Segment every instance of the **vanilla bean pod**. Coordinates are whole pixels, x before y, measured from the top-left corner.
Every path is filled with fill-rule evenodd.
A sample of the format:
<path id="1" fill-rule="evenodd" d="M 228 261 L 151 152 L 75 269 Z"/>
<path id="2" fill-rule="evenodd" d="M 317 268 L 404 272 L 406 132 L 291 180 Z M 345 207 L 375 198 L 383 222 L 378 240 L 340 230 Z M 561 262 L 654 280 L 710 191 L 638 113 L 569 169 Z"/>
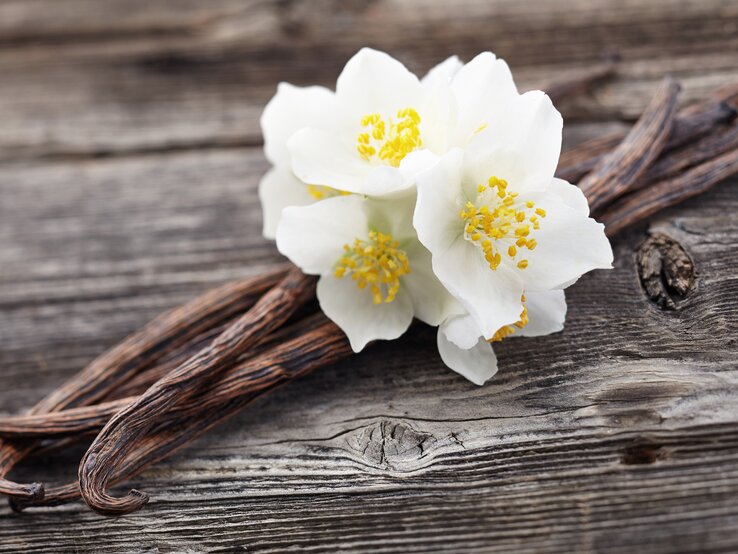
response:
<path id="1" fill-rule="evenodd" d="M 208 344 L 217 336 L 242 313 L 237 316 L 229 318 L 226 323 L 218 325 L 208 330 L 155 364 L 143 371 L 133 376 L 110 394 L 101 400 L 107 402 L 127 397 L 137 396 L 143 393 L 154 383 L 178 367 L 183 362 Z M 4 435 L 0 430 L 0 436 Z"/>
<path id="2" fill-rule="evenodd" d="M 180 345 L 185 344 L 192 338 L 236 314 L 248 309 L 287 272 L 283 268 L 264 275 L 221 286 L 199 297 L 180 308 L 173 310 L 154 320 L 121 344 L 96 360 L 68 384 L 54 391 L 37 405 L 31 412 L 51 411 L 59 406 L 70 407 L 97 400 L 116 388 L 126 380 Z"/>
<path id="3" fill-rule="evenodd" d="M 252 346 L 259 338 L 282 325 L 292 313 L 314 293 L 315 278 L 303 274 L 296 267 L 276 286 L 264 295 L 254 306 L 204 349 L 150 388 L 132 404 L 119 412 L 111 419 L 95 440 L 81 461 L 79 472 L 80 486 L 85 500 L 90 507 L 96 511 L 107 514 L 127 513 L 141 507 L 147 500 L 147 496 L 133 489 L 126 497 L 116 498 L 107 494 L 106 487 L 112 476 L 114 467 L 123 456 L 123 445 L 146 433 L 151 427 L 155 419 L 165 413 L 177 400 L 189 395 L 200 385 L 220 372 L 232 361 Z"/>
<path id="4" fill-rule="evenodd" d="M 686 145 L 662 155 L 647 171 L 643 178 L 635 184 L 632 190 L 636 190 L 647 186 L 652 182 L 664 179 L 691 167 L 717 157 L 728 151 L 738 148 L 738 119 L 731 126 L 704 136 L 700 140 Z"/>
<path id="5" fill-rule="evenodd" d="M 665 145 L 676 110 L 679 85 L 672 79 L 667 77 L 662 82 L 653 98 L 637 122 L 622 142 L 609 154 L 601 159 L 597 166 L 579 182 L 579 186 L 588 198 L 591 211 L 596 212 L 630 189 L 631 185 L 639 179 L 656 159 Z"/>
<path id="6" fill-rule="evenodd" d="M 24 438 L 55 438 L 100 431 L 111 417 L 137 399 L 141 393 L 91 405 L 65 409 L 57 412 L 6 417 L 0 419 L 0 437 L 13 439 Z M 261 342 L 257 344 L 235 362 L 234 366 L 225 370 L 222 376 L 217 377 L 206 383 L 197 391 L 197 395 L 208 394 L 219 398 L 223 393 L 223 381 L 235 375 L 239 378 L 243 377 L 251 360 L 274 348 L 278 349 L 295 337 L 311 332 L 318 326 L 325 322 L 325 316 L 318 312 L 292 324 L 278 329 Z M 170 373 L 168 366 L 157 366 L 157 372 L 152 372 L 152 377 L 160 370 L 164 370 L 151 384 Z M 203 348 L 204 344 L 197 347 L 193 344 L 188 352 L 182 354 L 188 358 Z M 182 407 L 178 405 L 172 408 L 172 413 L 176 413 Z M 220 334 L 224 329 L 219 327 L 211 331 Z M 175 362 L 179 366 L 185 359 L 179 357 L 179 363 Z"/>
<path id="7" fill-rule="evenodd" d="M 681 110 L 674 120 L 673 126 L 664 150 L 668 152 L 694 140 L 724 124 L 728 124 L 738 118 L 738 84 L 734 83 L 723 87 L 712 92 L 709 99 Z M 626 131 L 618 131 L 585 141 L 562 153 L 555 176 L 576 183 L 594 168 L 600 160 L 621 142 L 626 135 Z"/>
<path id="8" fill-rule="evenodd" d="M 40 439 L 57 438 L 86 433 L 100 430 L 109 419 L 119 411 L 136 400 L 137 396 L 134 395 L 87 406 L 83 406 L 66 409 L 61 411 L 6 418 L 0 421 L 0 436 L 7 439 L 18 439 L 35 438 Z"/>
<path id="9" fill-rule="evenodd" d="M 287 268 L 280 268 L 271 272 L 241 281 L 228 284 L 208 292 L 200 297 L 157 318 L 141 330 L 92 362 L 84 369 L 37 404 L 29 413 L 41 413 L 60 410 L 67 407 L 89 404 L 113 391 L 129 378 L 205 330 L 254 304 L 259 296 L 286 274 Z M 0 494 L 37 499 L 43 496 L 44 491 L 41 483 L 17 484 L 4 478 L 17 463 L 34 449 L 34 442 L 10 443 L 0 440 Z"/>
<path id="10" fill-rule="evenodd" d="M 329 362 L 343 351 L 342 346 L 348 344 L 342 332 L 338 333 L 330 329 L 335 327 L 320 311 L 288 326 L 282 327 L 253 349 L 228 372 L 232 379 L 235 374 L 246 382 L 266 364 L 282 364 L 273 369 L 273 376 L 296 376 Z M 136 473 L 152 463 L 168 456 L 175 447 L 183 446 L 197 437 L 191 433 L 202 426 L 196 413 L 191 413 L 192 404 L 179 405 L 156 421 L 150 433 L 139 440 L 130 441 L 130 449 L 137 452 L 153 450 L 159 453 L 156 459 L 147 458 L 126 460 L 124 470 L 129 477 L 133 467 L 137 468 Z M 79 421 L 78 417 L 83 408 L 72 408 L 56 414 L 39 415 L 42 425 L 52 424 L 57 417 L 64 415 L 70 420 L 77 419 L 81 425 L 76 435 L 55 442 L 39 451 L 53 452 L 58 449 L 57 445 L 64 447 L 90 435 L 94 436 L 108 421 L 107 412 L 112 416 L 117 410 L 107 410 L 118 402 L 111 402 L 110 406 L 96 405 L 99 410 L 90 425 Z M 12 508 L 17 511 L 33 506 L 49 506 L 62 504 L 80 497 L 79 485 L 77 481 L 68 484 L 49 488 L 42 499 L 9 498 L 9 502 Z M 257 397 L 276 389 L 284 383 L 280 381 L 267 386 L 262 383 L 261 388 L 246 386 L 245 393 L 229 404 L 230 410 L 225 410 L 226 406 L 218 405 L 214 412 L 229 417 Z M 190 437 L 184 441 L 177 433 L 183 429 Z M 258 355 L 262 357 L 256 364 L 250 364 L 250 360 Z M 216 390 L 214 398 L 219 404 L 223 401 Z M 216 380 L 217 388 L 228 393 L 228 388 L 223 389 Z M 311 356 L 312 349 L 319 349 Z"/>
<path id="11" fill-rule="evenodd" d="M 605 224 L 607 235 L 612 236 L 629 226 L 648 217 L 665 208 L 676 204 L 688 198 L 704 192 L 722 180 L 738 172 L 738 149 L 734 149 L 725 154 L 696 166 L 681 174 L 649 185 L 622 198 L 615 204 L 609 207 L 598 219 Z"/>
<path id="12" fill-rule="evenodd" d="M 260 354 L 241 363 L 210 383 L 188 402 L 178 404 L 174 410 L 165 414 L 152 427 L 150 433 L 119 443 L 121 457 L 116 465 L 110 467 L 109 484 L 113 484 L 130 478 L 150 465 L 163 459 L 190 443 L 211 428 L 236 414 L 256 398 L 268 393 L 302 375 L 349 357 L 353 353 L 345 334 L 322 314 L 317 314 L 302 327 L 310 327 Z M 34 503 L 14 498 L 11 504 L 16 511 L 32 506 L 58 505 L 79 498 L 81 493 L 78 482 L 49 489 L 45 498 Z M 133 507 L 123 512 L 116 506 L 113 511 L 102 511 L 108 515 L 119 515 L 138 508 Z"/>
<path id="13" fill-rule="evenodd" d="M 685 190 L 691 195 L 703 190 L 730 174 L 738 171 L 738 151 L 733 151 L 696 167 L 685 174 L 684 178 L 677 182 L 671 182 L 666 185 L 657 184 L 640 192 L 652 195 L 658 194 L 654 202 L 644 202 L 644 205 L 654 208 L 668 205 L 685 197 Z M 222 397 L 214 390 L 212 394 L 204 394 L 201 398 L 206 399 L 199 403 L 195 417 L 195 422 L 200 418 L 216 412 Z M 244 388 L 242 394 L 246 395 L 255 390 L 244 375 L 226 373 L 222 379 L 230 384 Z M 118 515 L 139 508 L 145 501 L 140 502 L 131 502 L 125 505 L 104 506 L 101 512 L 110 515 Z M 625 177 L 613 173 L 613 178 L 619 183 L 627 182 L 629 186 L 637 180 L 632 169 L 633 163 L 618 164 L 619 170 L 625 173 Z M 631 224 L 652 214 L 653 208 L 626 214 L 623 220 Z M 94 491 L 87 492 L 85 480 L 80 480 L 84 497 L 99 494 Z M 623 225 L 613 226 L 607 230 L 610 237 L 622 229 Z M 646 166 L 655 159 L 655 155 L 646 156 L 646 162 L 637 162 Z M 635 175 L 643 174 L 646 168 L 639 168 Z M 623 198 L 614 205 L 627 201 Z M 593 188 L 594 193 L 599 189 Z M 166 426 L 168 432 L 171 427 Z M 222 383 L 216 383 L 216 387 Z M 135 446 L 130 447 L 135 450 Z"/>

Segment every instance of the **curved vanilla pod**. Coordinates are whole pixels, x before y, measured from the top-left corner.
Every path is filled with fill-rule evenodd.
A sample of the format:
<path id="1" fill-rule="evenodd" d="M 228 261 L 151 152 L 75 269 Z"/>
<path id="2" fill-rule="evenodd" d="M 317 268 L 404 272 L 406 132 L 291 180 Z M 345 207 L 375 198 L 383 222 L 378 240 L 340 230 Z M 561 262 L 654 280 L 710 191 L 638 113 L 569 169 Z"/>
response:
<path id="1" fill-rule="evenodd" d="M 254 304 L 261 295 L 288 272 L 285 265 L 267 273 L 227 284 L 207 292 L 199 297 L 158 317 L 142 329 L 93 361 L 81 371 L 38 403 L 29 413 L 31 415 L 58 411 L 70 407 L 88 405 L 110 394 L 123 385 L 127 380 L 143 371 L 171 352 L 184 345 L 202 332 L 244 311 Z M 16 464 L 36 448 L 34 442 L 13 443 L 0 440 L 0 494 L 31 500 L 43 498 L 44 488 L 41 483 L 19 484 L 4 478 Z"/>
<path id="2" fill-rule="evenodd" d="M 170 456 L 177 450 L 186 446 L 210 429 L 236 414 L 257 398 L 270 393 L 300 376 L 348 357 L 353 353 L 345 334 L 321 313 L 291 328 L 295 335 L 254 357 L 239 363 L 220 378 L 213 381 L 190 400 L 183 402 L 156 422 L 147 434 L 124 444 L 125 456 L 112 470 L 110 484 L 115 484 L 133 477 L 149 466 Z M 81 495 L 79 484 L 76 482 L 49 489 L 45 498 L 36 502 L 13 499 L 11 505 L 16 511 L 29 507 L 59 505 L 77 499 Z"/>
<path id="3" fill-rule="evenodd" d="M 152 386 L 132 404 L 116 414 L 99 434 L 81 461 L 79 471 L 80 488 L 85 501 L 93 510 L 106 515 L 125 514 L 140 508 L 148 501 L 148 496 L 134 489 L 125 497 L 117 498 L 107 494 L 106 489 L 114 474 L 115 466 L 124 458 L 125 450 L 121 447 L 145 434 L 153 425 L 157 417 L 163 416 L 177 401 L 190 396 L 209 379 L 220 373 L 261 338 L 279 327 L 306 301 L 314 294 L 315 278 L 305 275 L 296 268 L 290 271 L 282 281 L 268 292 L 247 312 L 232 324 L 208 346 Z"/>

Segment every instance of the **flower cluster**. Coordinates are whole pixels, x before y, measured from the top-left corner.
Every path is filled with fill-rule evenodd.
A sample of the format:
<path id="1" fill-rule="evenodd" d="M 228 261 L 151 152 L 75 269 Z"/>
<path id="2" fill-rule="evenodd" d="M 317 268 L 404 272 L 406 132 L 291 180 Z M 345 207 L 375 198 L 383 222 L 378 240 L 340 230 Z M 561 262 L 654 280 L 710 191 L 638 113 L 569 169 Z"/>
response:
<path id="1" fill-rule="evenodd" d="M 261 117 L 266 156 L 273 165 L 260 184 L 265 237 L 276 238 L 278 249 L 306 273 L 319 275 L 317 294 L 323 312 L 345 331 L 355 352 L 376 339 L 395 339 L 404 333 L 414 318 L 438 327 L 438 350 L 447 366 L 480 385 L 496 373 L 497 365 L 492 343 L 511 337 L 544 335 L 562 330 L 566 312 L 564 289 L 591 269 L 612 267 L 612 252 L 602 225 L 590 218 L 588 203 L 578 188 L 554 176 L 561 148 L 562 118 L 547 96 L 538 90 L 519 95 L 506 63 L 485 52 L 464 65 L 453 56 L 419 79 L 390 55 L 364 48 L 349 61 L 338 79 L 335 93 L 322 87 L 301 88 L 282 83 Z"/>

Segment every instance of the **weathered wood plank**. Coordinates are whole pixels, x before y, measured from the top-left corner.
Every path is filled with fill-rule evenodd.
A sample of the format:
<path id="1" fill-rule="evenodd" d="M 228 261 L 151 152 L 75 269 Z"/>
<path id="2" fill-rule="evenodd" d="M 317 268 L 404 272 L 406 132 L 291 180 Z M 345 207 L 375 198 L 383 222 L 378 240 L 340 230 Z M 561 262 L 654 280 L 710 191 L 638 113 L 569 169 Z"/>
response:
<path id="1" fill-rule="evenodd" d="M 509 60 L 523 88 L 536 87 L 599 60 L 603 50 L 618 50 L 625 60 L 618 79 L 594 94 L 562 106 L 570 120 L 636 118 L 664 72 L 672 72 L 684 85 L 683 102 L 691 101 L 715 86 L 738 79 L 736 27 L 738 23 L 738 8 L 729 0 L 661 0 L 655 3 L 570 0 L 564 4 L 468 0 L 463 5 L 424 1 L 408 3 L 385 1 L 349 3 L 236 2 L 183 3 L 174 14 L 164 1 L 131 3 L 123 0 L 101 4 L 87 0 L 40 1 L 0 3 L 0 159 L 55 155 L 81 155 L 221 145 L 241 145 L 259 143 L 258 116 L 279 80 L 333 85 L 340 68 L 361 44 L 388 49 L 419 73 L 454 52 L 466 58 L 488 48 Z"/>
<path id="2" fill-rule="evenodd" d="M 420 325 L 398 342 L 381 344 L 347 362 L 306 377 L 276 392 L 172 459 L 148 470 L 134 484 L 153 496 L 146 510 L 118 520 L 102 519 L 78 504 L 17 515 L 0 506 L 0 552 L 96 552 L 103 548 L 125 552 L 338 550 L 390 552 L 728 552 L 738 550 L 738 222 L 738 180 L 733 179 L 706 195 L 657 217 L 649 228 L 672 238 L 694 262 L 698 279 L 684 297 L 649 275 L 649 295 L 641 287 L 635 253 L 647 235 L 642 226 L 615 241 L 616 269 L 586 276 L 570 290 L 567 329 L 558 335 L 500 344 L 501 371 L 492 383 L 479 389 L 446 370 L 437 358 L 433 331 Z M 258 115 L 278 80 L 331 83 L 347 57 L 364 43 L 391 50 L 418 72 L 452 52 L 466 57 L 488 48 L 509 59 L 523 88 L 538 86 L 598 60 L 603 49 L 617 48 L 624 58 L 617 80 L 564 105 L 570 144 L 617 126 L 639 114 L 665 71 L 684 83 L 683 102 L 738 77 L 738 5 L 728 0 L 657 0 L 649 3 L 572 0 L 534 4 L 512 0 L 441 2 L 245 2 L 229 0 L 166 2 L 162 0 L 1 0 L 0 5 L 0 347 L 0 413 L 13 413 L 28 407 L 88 361 L 159 313 L 218 283 L 267 269 L 281 260 L 273 246 L 261 238 L 256 183 L 267 166 L 259 149 Z M 19 467 L 18 478 L 67 481 L 75 474 L 80 450 Z M 674 311 L 656 304 L 663 294 L 673 297 Z"/>
<path id="3" fill-rule="evenodd" d="M 434 354 L 433 332 L 421 327 L 397 344 L 382 344 L 346 363 L 294 383 L 167 463 L 150 469 L 136 485 L 153 494 L 152 504 L 144 512 L 112 523 L 87 513 L 80 505 L 19 517 L 0 510 L 0 551 L 43 551 L 51 541 L 61 541 L 59 551 L 94 551 L 100 541 L 130 551 L 232 548 L 239 544 L 270 552 L 297 546 L 316 549 L 385 547 L 389 551 L 453 548 L 456 541 L 469 550 L 571 551 L 598 548 L 614 552 L 645 545 L 654 552 L 676 552 L 686 542 L 714 550 L 735 547 L 738 524 L 738 437 L 735 432 L 736 349 L 738 223 L 729 214 L 738 210 L 738 182 L 732 181 L 689 205 L 669 212 L 654 227 L 681 242 L 700 272 L 696 289 L 671 313 L 657 308 L 640 289 L 633 252 L 645 235 L 636 230 L 616 242 L 616 270 L 587 276 L 571 290 L 567 330 L 556 336 L 503 343 L 499 349 L 504 369 L 489 387 L 475 388 L 444 369 Z M 6 168 L 0 180 L 3 201 L 0 298 L 2 359 L 0 405 L 5 413 L 26 407 L 88 359 L 160 311 L 221 280 L 263 269 L 279 260 L 273 248 L 261 239 L 254 188 L 265 162 L 258 151 L 246 149 L 130 157 Z M 19 475 L 61 477 L 60 467 L 40 463 L 27 468 Z M 86 539 L 70 538 L 70 527 Z"/>

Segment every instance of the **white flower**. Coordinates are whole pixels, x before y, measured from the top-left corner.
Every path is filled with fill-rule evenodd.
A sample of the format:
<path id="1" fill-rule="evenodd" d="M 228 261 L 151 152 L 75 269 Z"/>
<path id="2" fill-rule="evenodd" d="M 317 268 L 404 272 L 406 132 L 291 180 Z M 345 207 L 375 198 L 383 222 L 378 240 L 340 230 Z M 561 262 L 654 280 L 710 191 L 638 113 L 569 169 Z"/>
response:
<path id="1" fill-rule="evenodd" d="M 318 184 L 309 184 L 298 179 L 292 171 L 292 161 L 287 146 L 289 138 L 302 128 L 318 128 L 325 132 L 334 132 L 336 128 L 336 96 L 333 91 L 321 86 L 299 87 L 283 82 L 278 85 L 277 92 L 266 106 L 261 118 L 265 155 L 274 167 L 265 174 L 259 185 L 259 193 L 263 214 L 263 233 L 266 238 L 273 239 L 284 207 L 305 205 L 340 194 L 339 190 Z M 431 70 L 423 80 L 426 87 L 438 87 L 445 86 L 462 65 L 456 56 L 449 58 Z"/>
<path id="2" fill-rule="evenodd" d="M 505 109 L 505 102 L 517 93 L 507 65 L 489 53 L 482 54 L 462 67 L 457 58 L 450 58 L 435 68 L 421 81 L 398 61 L 384 53 L 366 48 L 356 54 L 347 64 L 338 79 L 335 97 L 336 125 L 317 123 L 296 132 L 288 141 L 294 174 L 305 183 L 321 185 L 344 191 L 374 196 L 390 195 L 406 190 L 415 184 L 415 176 L 435 162 L 434 154 L 444 154 L 450 147 L 466 145 L 476 132 L 494 120 L 497 114 Z"/>
<path id="3" fill-rule="evenodd" d="M 263 232 L 265 237 L 273 239 L 284 207 L 292 205 L 306 205 L 333 193 L 324 187 L 307 185 L 295 177 L 291 169 L 291 159 L 287 147 L 288 140 L 298 129 L 319 124 L 331 129 L 335 124 L 335 96 L 333 92 L 323 87 L 298 87 L 285 83 L 280 83 L 276 94 L 266 106 L 261 118 L 265 155 L 274 167 L 267 172 L 259 184 L 259 196 L 261 201 L 263 214 Z"/>
<path id="4" fill-rule="evenodd" d="M 497 359 L 491 344 L 509 337 L 530 337 L 546 335 L 563 330 L 567 307 L 563 289 L 542 292 L 531 292 L 524 295 L 524 309 L 518 321 L 513 324 L 503 327 L 490 339 L 485 339 L 474 319 L 460 307 L 440 325 L 437 337 L 437 346 L 442 359 L 447 366 L 476 384 L 481 385 L 497 373 Z"/>
<path id="5" fill-rule="evenodd" d="M 337 93 L 323 87 L 298 87 L 280 82 L 277 93 L 267 105 L 261 119 L 266 158 L 275 166 L 260 180 L 259 194 L 262 205 L 265 237 L 273 239 L 283 209 L 288 206 L 305 205 L 346 192 L 361 192 L 373 195 L 380 195 L 413 186 L 414 175 L 435 161 L 427 152 L 442 154 L 452 145 L 463 145 L 492 118 L 495 104 L 500 104 L 500 99 L 516 92 L 507 64 L 490 53 L 481 54 L 464 66 L 455 55 L 437 65 L 420 81 L 398 62 L 386 54 L 364 48 L 349 61 L 339 79 Z M 296 163 L 301 180 L 292 171 L 293 160 L 287 145 L 291 137 L 302 130 L 291 146 L 297 151 Z M 324 148 L 326 141 L 313 143 L 311 138 L 317 135 L 328 141 L 330 147 Z M 369 144 L 360 143 L 359 136 L 369 134 Z M 383 125 L 384 133 L 381 139 L 375 138 Z M 401 90 L 411 91 L 407 94 L 397 95 Z M 421 118 L 416 127 L 413 117 Z M 317 156 L 313 156 L 315 148 L 320 149 Z M 365 116 L 367 125 L 361 126 Z"/>
<path id="6" fill-rule="evenodd" d="M 414 223 L 419 239 L 431 253 L 434 273 L 469 314 L 484 338 L 492 338 L 500 329 L 519 321 L 523 309 L 522 294 L 564 288 L 591 269 L 611 267 L 613 257 L 603 226 L 590 218 L 587 201 L 579 189 L 553 176 L 559 157 L 562 121 L 547 96 L 540 92 L 531 92 L 516 97 L 464 150 L 454 149 L 442 157 L 438 164 L 417 177 L 418 195 Z"/>
<path id="7" fill-rule="evenodd" d="M 612 253 L 602 225 L 589 218 L 588 203 L 578 188 L 553 177 L 561 147 L 562 119 L 543 92 L 518 94 L 506 63 L 485 52 L 464 65 L 454 56 L 432 69 L 421 81 L 390 55 L 364 48 L 349 61 L 339 77 L 335 93 L 321 87 L 299 88 L 283 83 L 262 116 L 266 156 L 275 166 L 260 183 L 266 237 L 276 237 L 279 250 L 307 273 L 320 276 L 317 293 L 323 311 L 345 331 L 355 352 L 373 340 L 398 338 L 416 317 L 432 325 L 439 325 L 438 348 L 446 365 L 480 385 L 498 370 L 491 343 L 509 336 L 534 336 L 562 330 L 566 309 L 563 290 L 590 269 L 611 267 Z"/>
<path id="8" fill-rule="evenodd" d="M 331 198 L 308 206 L 285 208 L 277 232 L 277 245 L 279 250 L 306 273 L 320 275 L 317 292 L 321 308 L 347 335 L 354 351 L 359 352 L 370 340 L 398 338 L 408 328 L 414 316 L 431 325 L 438 325 L 447 316 L 451 298 L 432 273 L 429 253 L 418 241 L 410 220 L 414 197 L 390 201 L 366 200 L 356 194 Z"/>

